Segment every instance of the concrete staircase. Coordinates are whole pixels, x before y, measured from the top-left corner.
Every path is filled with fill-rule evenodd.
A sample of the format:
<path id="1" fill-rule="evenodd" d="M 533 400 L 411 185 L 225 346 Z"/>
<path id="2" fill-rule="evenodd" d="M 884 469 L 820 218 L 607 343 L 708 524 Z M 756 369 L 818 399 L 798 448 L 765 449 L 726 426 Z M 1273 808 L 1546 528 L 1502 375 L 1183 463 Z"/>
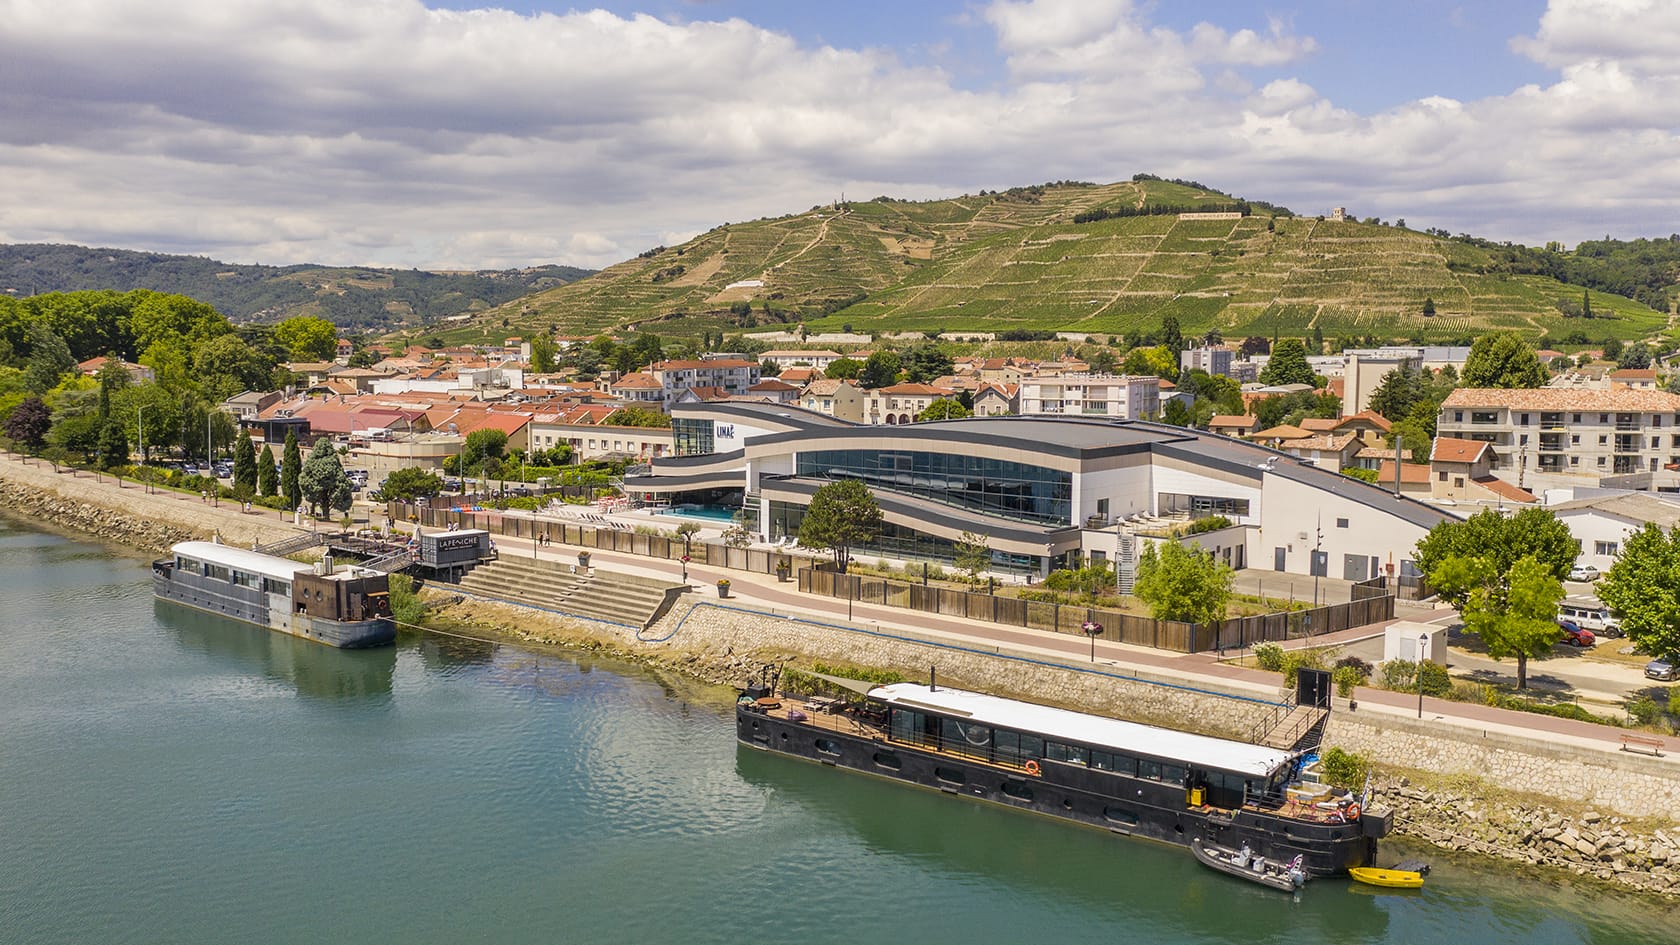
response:
<path id="1" fill-rule="evenodd" d="M 575 574 L 569 564 L 504 556 L 466 573 L 458 586 L 467 594 L 510 602 L 574 616 L 605 621 L 645 629 L 668 609 L 676 596 L 689 590 L 687 586 L 638 576 L 618 574 L 595 569 Z"/>

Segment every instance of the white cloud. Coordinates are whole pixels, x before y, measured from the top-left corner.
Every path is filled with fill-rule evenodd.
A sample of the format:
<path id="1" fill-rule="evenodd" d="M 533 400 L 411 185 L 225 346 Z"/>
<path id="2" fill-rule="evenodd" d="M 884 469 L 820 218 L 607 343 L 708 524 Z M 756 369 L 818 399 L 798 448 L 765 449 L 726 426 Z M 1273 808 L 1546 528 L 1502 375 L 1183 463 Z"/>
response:
<path id="1" fill-rule="evenodd" d="M 600 266 L 733 220 L 790 212 L 840 195 L 926 197 L 1068 177 L 1110 181 L 1141 170 L 1196 178 L 1307 212 L 1345 203 L 1357 211 L 1521 240 L 1667 232 L 1680 209 L 1675 129 L 1680 126 L 1679 3 L 1557 0 L 1515 49 L 1558 71 L 1555 81 L 1472 102 L 1432 97 L 1372 115 L 1351 112 L 1286 71 L 1318 46 L 1275 20 L 1260 29 L 1205 23 L 1178 32 L 1153 23 L 1149 7 L 1126 0 L 1000 0 L 978 10 L 1009 70 L 997 87 L 966 91 L 939 69 L 908 67 L 886 51 L 814 48 L 740 20 L 678 23 L 592 11 L 559 15 L 430 11 L 415 0 L 178 1 L 146 5 L 110 0 L 13 0 L 0 22 L 0 57 L 8 63 L 0 128 L 0 240 L 57 240 L 203 253 L 235 261 L 369 262 L 454 268 L 553 262 Z"/>

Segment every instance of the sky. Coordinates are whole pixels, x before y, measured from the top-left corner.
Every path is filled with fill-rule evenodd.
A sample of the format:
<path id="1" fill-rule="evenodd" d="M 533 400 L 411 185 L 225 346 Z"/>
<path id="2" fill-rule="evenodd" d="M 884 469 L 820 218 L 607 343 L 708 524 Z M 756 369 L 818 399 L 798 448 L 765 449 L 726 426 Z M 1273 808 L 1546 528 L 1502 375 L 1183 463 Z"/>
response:
<path id="1" fill-rule="evenodd" d="M 1188 179 L 1312 215 L 1343 205 L 1353 214 L 1531 244 L 1668 235 L 1680 229 L 1680 10 L 1678 0 L 1298 0 L 1291 2 L 1096 0 L 852 0 L 843 4 L 768 0 L 610 0 L 594 7 L 528 0 L 188 0 L 0 0 L 0 242 L 63 242 L 208 256 L 225 261 L 483 269 L 550 263 L 601 267 L 729 222 L 797 212 L 841 196 L 928 199 L 1063 179 L 1111 182 L 1142 172 Z"/>

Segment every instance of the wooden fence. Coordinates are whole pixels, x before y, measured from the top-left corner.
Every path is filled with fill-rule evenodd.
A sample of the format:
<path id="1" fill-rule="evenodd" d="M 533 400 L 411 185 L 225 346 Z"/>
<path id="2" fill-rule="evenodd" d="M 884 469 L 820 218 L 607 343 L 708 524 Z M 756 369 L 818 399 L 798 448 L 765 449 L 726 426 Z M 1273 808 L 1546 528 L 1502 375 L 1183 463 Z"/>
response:
<path id="1" fill-rule="evenodd" d="M 1024 600 L 953 588 L 927 586 L 884 578 L 847 575 L 815 567 L 799 569 L 798 585 L 801 592 L 924 612 L 1083 636 L 1087 621 L 1101 626 L 1097 639 L 1189 653 L 1247 647 L 1259 642 L 1305 638 L 1392 619 L 1395 599 L 1370 582 L 1354 587 L 1354 601 L 1310 609 L 1235 618 L 1211 625 L 1159 620 L 1100 607 Z"/>

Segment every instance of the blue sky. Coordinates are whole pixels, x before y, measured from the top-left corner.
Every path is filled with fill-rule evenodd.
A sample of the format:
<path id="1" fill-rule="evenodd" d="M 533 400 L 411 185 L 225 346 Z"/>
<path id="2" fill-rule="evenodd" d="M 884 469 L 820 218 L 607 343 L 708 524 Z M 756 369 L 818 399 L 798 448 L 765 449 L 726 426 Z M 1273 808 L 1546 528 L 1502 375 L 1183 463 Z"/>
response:
<path id="1" fill-rule="evenodd" d="M 729 221 L 796 212 L 841 193 L 926 198 L 1068 178 L 1111 182 L 1141 171 L 1184 177 L 1311 214 L 1346 205 L 1353 213 L 1528 243 L 1669 234 L 1680 211 L 1680 2 L 1665 0 L 1526 0 L 1522 2 L 1311 0 L 1277 4 L 1127 0 L 974 0 L 925 3 L 617 0 L 586 8 L 551 2 L 445 0 L 176 0 L 157 6 L 114 0 L 11 0 L 0 23 L 0 57 L 10 65 L 0 103 L 0 240 L 69 242 L 201 254 L 238 262 L 329 262 L 451 268 L 558 262 L 600 267 Z"/>

